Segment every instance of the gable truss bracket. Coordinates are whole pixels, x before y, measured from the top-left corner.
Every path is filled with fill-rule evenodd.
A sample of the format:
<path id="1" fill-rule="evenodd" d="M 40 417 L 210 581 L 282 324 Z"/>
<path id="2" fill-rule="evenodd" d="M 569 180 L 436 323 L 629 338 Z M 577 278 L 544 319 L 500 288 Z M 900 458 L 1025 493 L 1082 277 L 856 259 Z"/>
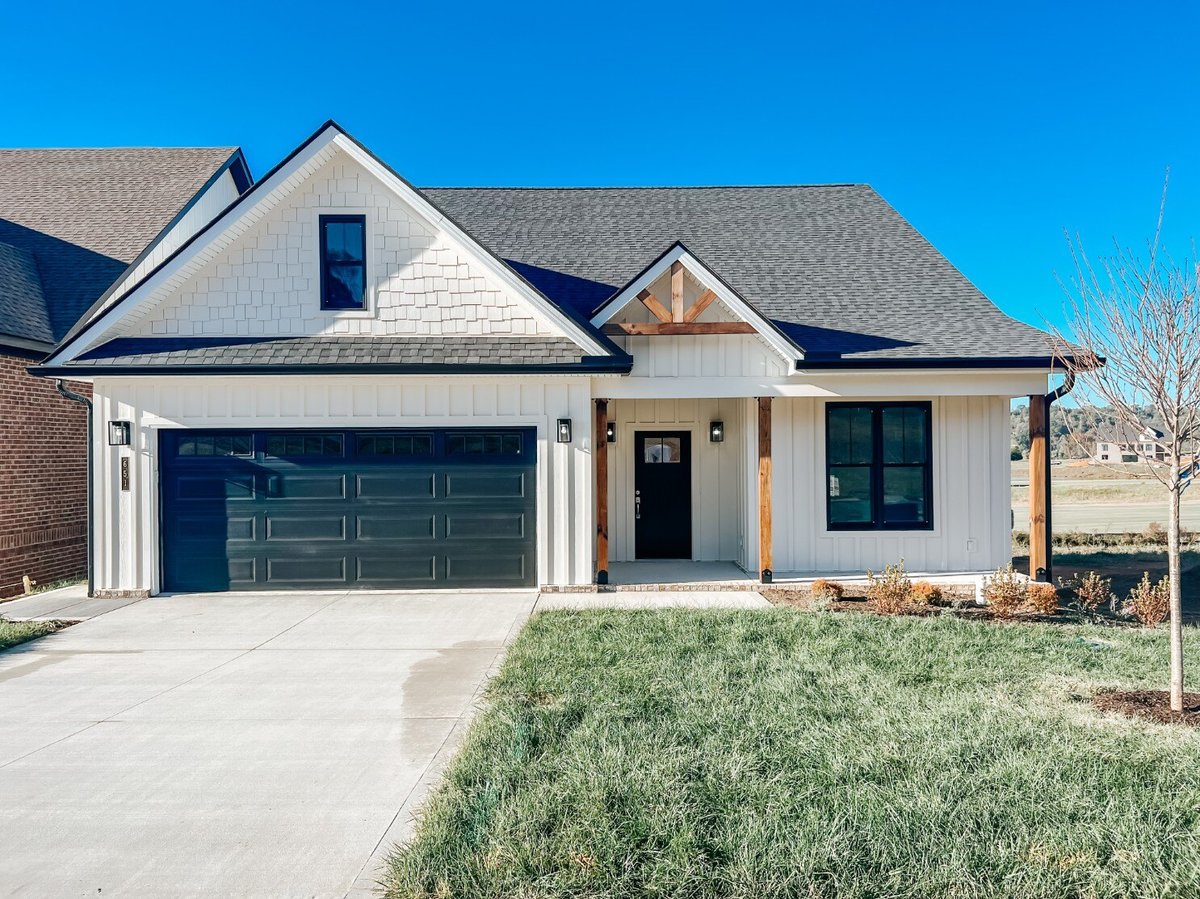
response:
<path id="1" fill-rule="evenodd" d="M 637 298 L 657 321 L 649 323 L 625 323 L 605 325 L 603 330 L 609 334 L 639 335 L 734 334 L 753 333 L 755 329 L 749 324 L 742 322 L 697 323 L 696 319 L 717 299 L 715 292 L 706 288 L 693 304 L 685 310 L 683 298 L 683 266 L 678 260 L 671 265 L 671 304 L 669 309 L 648 289 L 644 289 L 637 294 Z"/>

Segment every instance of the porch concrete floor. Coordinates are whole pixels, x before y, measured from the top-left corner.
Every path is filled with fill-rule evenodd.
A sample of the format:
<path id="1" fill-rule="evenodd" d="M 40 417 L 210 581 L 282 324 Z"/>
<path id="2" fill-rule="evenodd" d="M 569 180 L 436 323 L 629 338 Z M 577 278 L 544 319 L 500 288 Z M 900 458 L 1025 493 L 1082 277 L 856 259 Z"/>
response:
<path id="1" fill-rule="evenodd" d="M 610 583 L 614 585 L 694 585 L 698 584 L 727 585 L 731 584 L 752 585 L 757 583 L 734 563 L 684 560 L 656 560 L 652 561 L 610 562 L 609 571 Z"/>

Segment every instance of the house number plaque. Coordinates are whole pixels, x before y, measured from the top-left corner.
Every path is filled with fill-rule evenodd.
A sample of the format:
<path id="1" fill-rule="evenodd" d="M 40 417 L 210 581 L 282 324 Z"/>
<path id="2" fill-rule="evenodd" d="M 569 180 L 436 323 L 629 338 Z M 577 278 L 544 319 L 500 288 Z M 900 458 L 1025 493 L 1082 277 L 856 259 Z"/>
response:
<path id="1" fill-rule="evenodd" d="M 120 489 L 123 491 L 129 491 L 130 487 L 130 461 L 128 457 L 120 458 Z"/>

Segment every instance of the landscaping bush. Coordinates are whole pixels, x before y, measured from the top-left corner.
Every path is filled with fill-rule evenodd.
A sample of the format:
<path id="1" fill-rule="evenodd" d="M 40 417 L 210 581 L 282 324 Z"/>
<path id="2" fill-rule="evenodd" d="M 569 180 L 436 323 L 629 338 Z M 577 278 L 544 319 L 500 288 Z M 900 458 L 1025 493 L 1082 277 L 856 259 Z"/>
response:
<path id="1" fill-rule="evenodd" d="M 1166 620 L 1169 614 L 1169 605 L 1170 583 L 1168 577 L 1164 577 L 1156 584 L 1151 584 L 1148 572 L 1144 572 L 1141 582 L 1132 588 L 1122 610 L 1126 615 L 1130 615 L 1146 626 L 1154 627 Z"/>
<path id="2" fill-rule="evenodd" d="M 1026 607 L 1029 611 L 1043 615 L 1055 615 L 1058 609 L 1058 593 L 1055 587 L 1048 583 L 1032 582 L 1027 585 L 1026 594 Z"/>
<path id="3" fill-rule="evenodd" d="M 1151 521 L 1147 526 L 1143 532 L 1142 536 L 1146 542 L 1156 545 L 1166 545 L 1167 541 L 1167 530 L 1163 525 L 1155 521 Z"/>
<path id="4" fill-rule="evenodd" d="M 905 572 L 903 560 L 899 564 L 886 566 L 884 572 L 878 576 L 868 570 L 868 580 L 867 597 L 870 604 L 876 611 L 886 614 L 896 614 L 902 612 L 910 602 L 912 591 L 912 584 Z"/>
<path id="5" fill-rule="evenodd" d="M 913 583 L 910 595 L 910 601 L 918 605 L 938 605 L 944 601 L 944 594 L 940 587 L 927 581 Z"/>
<path id="6" fill-rule="evenodd" d="M 999 569 L 984 581 L 984 597 L 989 608 L 999 617 L 1010 617 L 1020 612 L 1027 602 L 1026 581 L 1014 571 L 1011 563 Z"/>
<path id="7" fill-rule="evenodd" d="M 1112 579 L 1101 576 L 1094 571 L 1089 571 L 1085 576 L 1061 581 L 1062 586 L 1071 592 L 1072 597 L 1071 604 L 1077 611 L 1089 616 L 1097 616 L 1103 606 L 1113 607 L 1115 598 L 1111 588 Z"/>
<path id="8" fill-rule="evenodd" d="M 822 578 L 813 581 L 810 587 L 810 593 L 814 599 L 829 601 L 834 601 L 842 598 L 844 594 L 844 589 L 840 583 Z"/>

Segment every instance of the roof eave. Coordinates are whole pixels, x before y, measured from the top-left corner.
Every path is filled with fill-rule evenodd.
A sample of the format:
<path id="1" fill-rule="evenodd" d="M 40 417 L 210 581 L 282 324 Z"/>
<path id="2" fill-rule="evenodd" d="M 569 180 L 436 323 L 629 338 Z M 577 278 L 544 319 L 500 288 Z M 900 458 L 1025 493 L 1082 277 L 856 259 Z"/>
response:
<path id="1" fill-rule="evenodd" d="M 41 377 L 162 376 L 365 375 L 440 375 L 627 374 L 632 370 L 633 360 L 627 356 L 623 358 L 588 357 L 577 363 L 520 365 L 492 363 L 485 364 L 407 363 L 281 363 L 265 365 L 245 364 L 209 364 L 119 365 L 75 363 L 59 366 L 32 366 L 27 369 L 30 374 Z"/>
<path id="2" fill-rule="evenodd" d="M 961 369 L 965 368 L 988 369 L 1038 369 L 1064 371 L 1066 367 L 1061 358 L 1052 356 L 1014 356 L 1010 357 L 946 357 L 924 358 L 847 358 L 820 360 L 807 359 L 797 362 L 796 371 L 825 370 L 875 370 L 898 369 Z"/>

